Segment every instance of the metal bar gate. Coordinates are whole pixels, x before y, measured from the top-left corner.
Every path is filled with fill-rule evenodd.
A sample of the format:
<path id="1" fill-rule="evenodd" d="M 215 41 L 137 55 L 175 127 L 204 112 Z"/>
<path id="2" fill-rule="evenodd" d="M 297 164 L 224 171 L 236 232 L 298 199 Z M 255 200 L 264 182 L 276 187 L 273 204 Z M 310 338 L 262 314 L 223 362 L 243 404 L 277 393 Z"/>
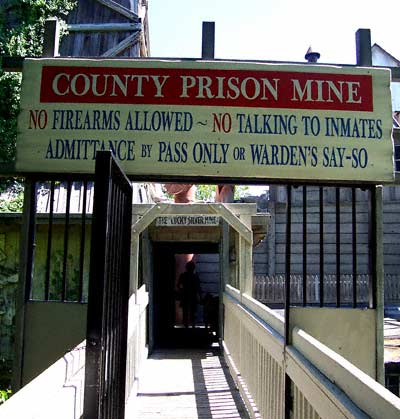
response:
<path id="1" fill-rule="evenodd" d="M 121 170 L 109 151 L 97 152 L 96 161 L 94 206 L 93 213 L 91 258 L 89 284 L 87 327 L 84 414 L 84 419 L 124 419 L 125 394 L 128 308 L 129 290 L 129 271 L 132 198 L 132 186 Z"/>
<path id="2" fill-rule="evenodd" d="M 334 192 L 334 211 L 329 214 L 325 207 L 325 194 L 328 188 L 322 185 L 313 187 L 317 197 L 317 210 L 315 214 L 310 214 L 307 205 L 307 193 L 311 192 L 312 187 L 305 185 L 286 185 L 286 224 L 285 263 L 285 329 L 284 342 L 285 346 L 292 346 L 292 328 L 290 320 L 291 307 L 296 306 L 309 307 L 313 306 L 307 299 L 309 285 L 307 273 L 310 267 L 308 261 L 309 233 L 318 236 L 319 256 L 319 269 L 318 302 L 315 306 L 340 308 L 346 306 L 341 297 L 341 288 L 344 284 L 342 272 L 343 258 L 341 247 L 345 244 L 351 247 L 352 278 L 351 287 L 352 303 L 346 305 L 354 309 L 361 307 L 377 309 L 377 242 L 376 185 L 357 188 L 353 185 L 347 188 L 351 196 L 351 200 L 345 211 L 345 205 L 341 205 L 341 196 L 344 192 L 345 187 L 330 187 L 331 192 Z M 361 204 L 364 208 L 364 224 L 368 223 L 368 232 L 364 236 L 364 249 L 367 254 L 368 275 L 369 279 L 368 290 L 368 303 L 362 302 L 357 289 L 362 265 L 358 259 L 360 255 L 360 238 L 362 233 L 358 231 L 363 215 L 358 209 Z M 331 258 L 331 270 L 335 271 L 336 290 L 335 301 L 326 302 L 326 288 L 327 246 L 332 244 L 332 237 L 335 248 L 335 258 Z M 287 372 L 285 373 L 284 388 L 284 405 L 285 419 L 293 418 L 294 400 L 294 389 L 292 380 Z M 293 269 L 303 273 L 300 283 L 302 292 L 301 300 L 292 301 L 291 294 L 291 285 Z M 302 208 L 301 222 L 297 221 L 297 239 L 293 231 L 295 215 L 293 209 L 293 202 L 297 188 L 303 188 L 297 192 Z M 293 262 L 293 246 L 300 243 L 302 247 L 301 266 L 296 266 Z M 329 233 L 324 229 L 329 225 L 325 219 L 329 216 L 333 219 L 334 231 Z M 349 223 L 346 226 L 340 224 L 345 214 Z M 363 200 L 356 200 L 358 196 L 364 195 Z M 313 230 L 308 230 L 313 221 L 314 226 Z M 341 233 L 345 226 L 347 234 Z"/>

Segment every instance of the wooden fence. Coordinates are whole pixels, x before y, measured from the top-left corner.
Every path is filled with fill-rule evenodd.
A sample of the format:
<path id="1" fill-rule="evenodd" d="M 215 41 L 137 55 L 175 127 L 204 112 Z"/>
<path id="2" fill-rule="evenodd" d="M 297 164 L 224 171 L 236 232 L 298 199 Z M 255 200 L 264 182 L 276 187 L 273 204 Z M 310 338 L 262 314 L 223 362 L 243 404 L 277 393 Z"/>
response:
<path id="1" fill-rule="evenodd" d="M 285 274 L 278 274 L 276 275 L 255 275 L 253 285 L 253 297 L 264 304 L 284 304 L 285 280 Z M 400 275 L 385 275 L 385 304 L 400 304 Z M 307 304 L 319 304 L 319 286 L 320 282 L 319 275 L 307 275 Z M 301 304 L 303 300 L 303 276 L 298 274 L 291 274 L 291 294 L 290 299 L 293 304 Z M 352 289 L 353 276 L 351 274 L 341 275 L 340 282 L 341 297 L 340 299 L 343 304 L 351 304 L 353 300 Z M 333 304 L 336 302 L 336 275 L 324 275 L 324 303 Z M 368 302 L 368 295 L 369 275 L 363 274 L 357 276 L 357 302 L 360 304 Z"/>

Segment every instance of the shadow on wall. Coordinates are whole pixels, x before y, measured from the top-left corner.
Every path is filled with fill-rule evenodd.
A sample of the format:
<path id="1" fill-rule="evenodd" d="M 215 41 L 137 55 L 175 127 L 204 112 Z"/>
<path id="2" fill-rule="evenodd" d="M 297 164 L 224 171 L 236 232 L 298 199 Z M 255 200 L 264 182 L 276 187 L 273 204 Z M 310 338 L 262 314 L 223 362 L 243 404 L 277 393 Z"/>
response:
<path id="1" fill-rule="evenodd" d="M 14 352 L 15 322 L 16 299 L 18 284 L 18 275 L 16 267 L 12 268 L 6 267 L 1 262 L 0 267 L 0 388 L 4 389 L 9 387 L 11 379 L 11 368 L 13 360 Z"/>

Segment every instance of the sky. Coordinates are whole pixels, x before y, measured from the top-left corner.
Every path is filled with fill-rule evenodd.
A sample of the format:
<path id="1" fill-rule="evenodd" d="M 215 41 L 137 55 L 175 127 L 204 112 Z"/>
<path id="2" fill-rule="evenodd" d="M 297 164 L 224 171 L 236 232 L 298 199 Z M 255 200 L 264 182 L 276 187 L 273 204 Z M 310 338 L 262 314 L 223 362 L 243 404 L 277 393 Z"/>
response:
<path id="1" fill-rule="evenodd" d="M 370 28 L 372 44 L 377 43 L 396 58 L 400 60 L 399 23 L 400 0 L 381 0 L 377 1 L 365 0 L 308 0 L 302 1 L 286 0 L 149 0 L 150 53 L 154 57 L 196 58 L 201 56 L 201 34 L 203 21 L 215 21 L 215 58 L 223 59 L 295 61 L 304 62 L 304 56 L 309 46 L 321 54 L 320 63 L 355 64 L 355 34 L 358 28 Z"/>
<path id="2" fill-rule="evenodd" d="M 150 51 L 151 57 L 196 58 L 201 57 L 202 21 L 215 21 L 215 58 L 226 59 L 305 62 L 304 56 L 310 46 L 321 54 L 320 63 L 341 64 L 355 64 L 356 60 L 355 34 L 359 28 L 371 29 L 371 44 L 377 43 L 394 57 L 400 60 L 399 14 L 400 8 L 399 0 L 330 0 L 296 0 L 148 0 L 149 6 Z M 265 187 L 250 187 L 249 193 L 257 195 L 264 193 Z"/>

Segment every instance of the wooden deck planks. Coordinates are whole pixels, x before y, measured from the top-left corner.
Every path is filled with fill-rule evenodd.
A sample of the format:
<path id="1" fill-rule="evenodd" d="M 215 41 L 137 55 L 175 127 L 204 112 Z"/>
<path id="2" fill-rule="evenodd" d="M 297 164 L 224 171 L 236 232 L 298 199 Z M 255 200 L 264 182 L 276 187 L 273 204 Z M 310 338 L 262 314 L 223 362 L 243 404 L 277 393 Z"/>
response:
<path id="1" fill-rule="evenodd" d="M 245 406 L 235 385 L 230 375 L 229 370 L 218 349 L 213 349 L 207 350 L 164 350 L 155 352 L 146 362 L 144 368 L 137 398 L 127 405 L 126 418 L 149 419 L 161 418 L 166 419 L 249 419 Z"/>

